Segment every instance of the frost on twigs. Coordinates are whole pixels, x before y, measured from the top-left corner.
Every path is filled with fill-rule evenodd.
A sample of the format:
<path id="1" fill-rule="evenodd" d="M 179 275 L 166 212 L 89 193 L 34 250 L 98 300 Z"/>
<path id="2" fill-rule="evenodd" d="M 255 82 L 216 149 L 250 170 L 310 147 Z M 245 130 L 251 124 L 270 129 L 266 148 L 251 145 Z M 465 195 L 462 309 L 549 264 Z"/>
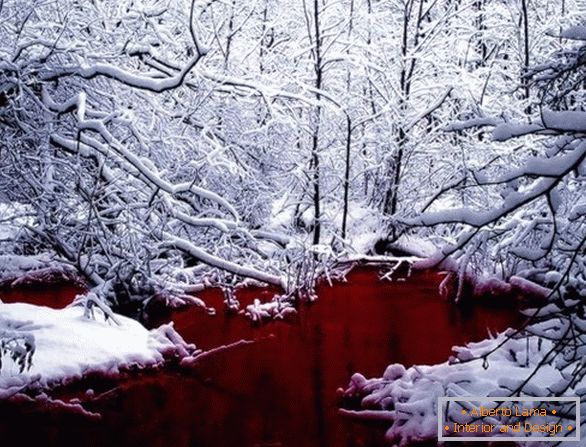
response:
<path id="1" fill-rule="evenodd" d="M 412 275 L 413 259 L 401 259 L 393 262 L 386 270 L 384 274 L 379 279 L 393 282 L 391 281 L 397 281 L 401 282 L 404 281 Z"/>
<path id="2" fill-rule="evenodd" d="M 310 302 L 317 299 L 317 295 L 315 291 L 315 286 L 320 279 L 331 285 L 333 280 L 332 275 L 334 263 L 334 256 L 331 248 L 323 245 L 310 246 L 308 247 L 291 243 L 284 251 L 281 255 L 286 272 L 287 296 L 298 302 Z"/>
<path id="3" fill-rule="evenodd" d="M 237 312 L 240 308 L 240 303 L 235 294 L 234 287 L 222 287 L 222 292 L 224 296 L 224 304 L 226 308 L 229 312 Z"/>
<path id="4" fill-rule="evenodd" d="M 316 287 L 320 281 L 326 282 L 330 285 L 339 278 L 340 272 L 334 268 L 335 258 L 331 248 L 323 245 L 312 246 L 290 243 L 280 255 L 286 275 L 285 280 L 287 286 L 284 294 L 277 294 L 268 302 L 262 302 L 257 297 L 252 304 L 247 306 L 243 313 L 254 322 L 259 322 L 266 319 L 286 319 L 297 314 L 295 306 L 304 303 L 312 302 L 318 299 Z"/>
<path id="5" fill-rule="evenodd" d="M 403 220 L 406 224 L 449 232 L 450 236 L 442 239 L 441 249 L 434 259 L 439 263 L 450 258 L 457 281 L 456 301 L 460 299 L 464 279 L 471 278 L 507 280 L 517 275 L 526 284 L 533 282 L 547 284 L 552 293 L 546 295 L 551 299 L 583 290 L 586 285 L 584 264 L 581 260 L 586 246 L 586 236 L 584 232 L 583 188 L 586 171 L 586 112 L 582 111 L 583 82 L 586 78 L 584 59 L 585 45 L 569 47 L 555 53 L 545 62 L 529 70 L 527 77 L 540 101 L 529 117 L 513 118 L 506 111 L 496 118 L 487 118 L 482 115 L 449 126 L 448 130 L 457 132 L 482 127 L 492 128 L 493 145 L 503 152 L 487 162 L 477 162 L 462 182 L 452 183 L 440 190 L 423 212 L 413 218 Z M 568 34 L 578 38 L 583 27 L 569 29 Z M 552 271 L 561 273 L 552 281 Z"/>
<path id="6" fill-rule="evenodd" d="M 245 315 L 254 322 L 260 322 L 265 319 L 284 319 L 297 314 L 292 302 L 287 300 L 286 297 L 280 296 L 275 296 L 271 302 L 261 303 L 259 299 L 255 299 L 252 305 L 248 305 L 245 310 Z"/>
<path id="7" fill-rule="evenodd" d="M 79 299 L 89 318 L 99 312 L 109 321 L 116 321 L 108 306 L 128 304 L 143 306 L 155 295 L 167 298 L 171 305 L 198 303 L 187 290 L 211 272 L 224 271 L 240 279 L 251 278 L 281 287 L 285 284 L 280 271 L 272 266 L 274 248 L 288 243 L 287 236 L 259 229 L 270 197 L 256 176 L 250 175 L 263 160 L 229 160 L 218 147 L 217 130 L 198 127 L 190 106 L 200 107 L 198 95 L 211 85 L 200 86 L 194 69 L 208 60 L 209 27 L 198 22 L 209 19 L 210 10 L 199 2 L 174 2 L 161 9 L 159 1 L 130 2 L 122 6 L 115 2 L 96 7 L 88 3 L 72 1 L 25 5 L 13 0 L 0 3 L 5 20 L 0 27 L 0 83 L 2 131 L 1 200 L 21 205 L 27 213 L 13 241 L 25 255 L 51 252 L 85 280 L 91 292 Z M 215 111 L 204 105 L 201 120 L 214 119 Z M 60 23 L 64 9 L 68 14 L 67 23 Z M 36 276 L 46 273 L 35 267 Z M 42 28 L 47 32 L 41 37 L 37 31 Z M 231 145 L 224 136 L 221 144 Z"/>
<path id="8" fill-rule="evenodd" d="M 98 312 L 105 322 L 112 322 L 117 325 L 120 325 L 114 313 L 111 309 L 108 304 L 94 292 L 89 292 L 82 295 L 77 295 L 72 305 L 74 306 L 79 305 L 83 306 L 84 310 L 84 317 L 86 318 L 95 320 Z"/>
<path id="9" fill-rule="evenodd" d="M 36 345 L 35 344 L 35 338 L 32 334 L 27 332 L 28 323 L 18 322 L 4 319 L 0 317 L 0 374 L 5 373 L 10 374 L 11 364 L 15 366 L 18 373 L 23 373 L 31 368 Z"/>

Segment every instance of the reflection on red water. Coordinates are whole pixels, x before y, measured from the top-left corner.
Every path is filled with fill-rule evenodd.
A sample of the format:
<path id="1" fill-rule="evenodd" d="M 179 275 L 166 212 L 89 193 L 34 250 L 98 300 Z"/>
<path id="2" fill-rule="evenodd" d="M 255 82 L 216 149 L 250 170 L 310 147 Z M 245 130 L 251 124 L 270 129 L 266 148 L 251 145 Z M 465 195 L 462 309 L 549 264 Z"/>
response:
<path id="1" fill-rule="evenodd" d="M 169 371 L 147 374 L 117 382 L 93 382 L 84 385 L 96 389 L 96 398 L 84 398 L 79 384 L 74 392 L 83 398 L 86 408 L 104 414 L 99 422 L 60 412 L 22 406 L 16 411 L 5 405 L 0 406 L 0 439 L 18 431 L 28 445 L 54 445 L 195 446 L 199 447 L 244 446 L 376 446 L 382 443 L 382 427 L 350 421 L 337 415 L 336 389 L 347 384 L 352 373 L 358 371 L 367 376 L 380 376 L 389 363 L 398 362 L 406 364 L 443 362 L 449 356 L 453 345 L 486 338 L 487 330 L 496 331 L 521 322 L 511 308 L 479 306 L 460 309 L 438 297 L 437 288 L 440 277 L 433 273 L 417 273 L 405 282 L 378 282 L 376 269 L 363 268 L 350 273 L 347 283 L 336 284 L 332 287 L 319 286 L 319 303 L 301 307 L 298 317 L 288 322 L 276 322 L 256 327 L 240 316 L 208 315 L 196 309 L 177 311 L 170 315 L 178 331 L 188 340 L 205 349 L 230 344 L 243 339 L 256 342 L 219 352 L 204 359 L 190 371 Z M 251 301 L 259 291 L 242 290 L 239 295 L 240 301 Z M 221 302 L 219 291 L 205 291 L 206 300 Z M 73 393 L 70 389 L 62 392 L 62 397 Z"/>

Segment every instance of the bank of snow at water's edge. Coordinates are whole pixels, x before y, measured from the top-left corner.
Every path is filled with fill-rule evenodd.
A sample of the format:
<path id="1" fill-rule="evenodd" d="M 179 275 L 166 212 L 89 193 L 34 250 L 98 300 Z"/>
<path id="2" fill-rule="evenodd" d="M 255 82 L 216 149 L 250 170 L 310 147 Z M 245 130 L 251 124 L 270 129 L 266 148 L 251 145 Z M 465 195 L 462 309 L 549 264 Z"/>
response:
<path id="1" fill-rule="evenodd" d="M 96 320 L 86 319 L 83 307 L 73 307 L 57 310 L 44 307 L 18 303 L 19 304 L 0 304 L 0 339 L 7 339 L 16 335 L 22 335 L 33 342 L 34 349 L 31 366 L 21 373 L 18 367 L 7 355 L 3 356 L 0 372 L 0 398 L 6 398 L 33 383 L 43 387 L 51 387 L 66 381 L 71 381 L 89 373 L 115 374 L 122 370 L 133 366 L 146 367 L 155 366 L 164 362 L 165 358 L 172 355 L 187 356 L 195 350 L 194 346 L 185 343 L 171 325 L 164 325 L 150 332 L 138 322 L 120 315 L 116 315 L 119 325 L 105 321 L 100 310 L 95 310 Z"/>
<path id="2" fill-rule="evenodd" d="M 59 261 L 56 256 L 47 253 L 37 255 L 28 256 L 9 254 L 11 255 L 0 255 L 0 284 L 8 284 L 12 286 L 20 285 L 30 283 L 44 283 L 58 281 L 75 281 L 78 277 L 78 273 L 72 266 Z"/>
<path id="3" fill-rule="evenodd" d="M 454 348 L 456 355 L 448 362 L 431 366 L 414 366 L 407 369 L 398 364 L 390 365 L 381 378 L 367 379 L 358 373 L 354 374 L 348 388 L 343 393 L 348 397 L 361 397 L 361 410 L 341 410 L 343 414 L 366 419 L 387 421 L 389 425 L 386 435 L 390 445 L 402 446 L 418 440 L 437 439 L 438 422 L 437 405 L 439 397 L 491 396 L 496 397 L 510 396 L 516 389 L 522 389 L 521 396 L 532 396 L 537 397 L 553 395 L 575 397 L 585 394 L 586 379 L 571 384 L 571 375 L 564 375 L 557 358 L 537 368 L 554 346 L 554 342 L 542 337 L 517 338 L 507 337 L 513 332 L 510 330 L 491 339 Z M 531 326 L 532 332 L 541 335 L 558 333 L 564 322 L 553 320 Z M 461 406 L 452 405 L 443 420 L 449 423 L 470 423 L 469 416 L 460 414 Z M 560 419 L 552 415 L 525 420 L 534 424 L 560 423 Z M 530 382 L 526 384 L 525 380 L 536 370 Z M 581 414 L 585 414 L 586 405 L 581 404 Z M 501 344 L 501 348 L 493 350 Z"/>

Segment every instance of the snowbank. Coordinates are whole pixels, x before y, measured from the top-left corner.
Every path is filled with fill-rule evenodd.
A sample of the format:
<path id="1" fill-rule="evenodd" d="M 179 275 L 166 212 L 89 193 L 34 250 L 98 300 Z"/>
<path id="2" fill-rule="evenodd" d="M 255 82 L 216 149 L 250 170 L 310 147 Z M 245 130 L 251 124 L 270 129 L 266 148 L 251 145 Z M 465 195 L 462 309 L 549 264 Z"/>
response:
<path id="1" fill-rule="evenodd" d="M 34 256 L 8 255 L 0 255 L 0 284 L 9 284 L 13 286 L 30 283 L 43 283 L 59 281 L 70 281 L 79 279 L 76 269 L 71 266 L 58 261 L 48 254 L 43 254 Z"/>
<path id="2" fill-rule="evenodd" d="M 555 342 L 544 337 L 512 338 L 513 331 L 509 330 L 495 338 L 454 348 L 456 355 L 448 362 L 431 366 L 416 366 L 406 369 L 400 364 L 389 365 L 382 378 L 369 379 L 355 373 L 348 388 L 343 394 L 349 399 L 361 399 L 360 410 L 340 410 L 345 414 L 361 418 L 388 421 L 389 425 L 386 435 L 389 445 L 406 445 L 410 442 L 421 440 L 436 439 L 438 426 L 437 403 L 439 397 L 491 396 L 496 397 L 508 396 L 521 389 L 521 395 L 540 397 L 554 394 L 573 397 L 585 394 L 586 379 L 571 382 L 571 374 L 563 374 L 563 368 L 558 364 L 559 358 L 548 359 Z M 531 326 L 531 332 L 544 336 L 558 333 L 563 322 L 557 319 Z M 461 423 L 470 422 L 463 419 L 459 407 L 451 406 L 445 420 Z M 538 424 L 558 423 L 559 419 L 549 415 L 550 420 L 539 418 Z M 530 383 L 524 381 L 533 373 Z M 582 403 L 581 415 L 586 409 Z"/>
<path id="3" fill-rule="evenodd" d="M 117 314 L 118 325 L 106 323 L 100 310 L 96 309 L 96 320 L 89 320 L 83 316 L 84 309 L 80 307 L 73 307 L 57 310 L 26 304 L 0 304 L 0 340 L 22 333 L 26 340 L 32 340 L 32 364 L 26 365 L 22 372 L 19 364 L 9 355 L 3 355 L 0 370 L 0 398 L 7 397 L 32 384 L 43 387 L 50 387 L 80 378 L 88 373 L 116 374 L 122 370 L 132 367 L 150 367 L 163 363 L 166 357 L 173 355 L 186 356 L 195 350 L 195 346 L 186 344 L 170 325 L 164 325 L 155 330 L 148 331 L 139 322 Z"/>

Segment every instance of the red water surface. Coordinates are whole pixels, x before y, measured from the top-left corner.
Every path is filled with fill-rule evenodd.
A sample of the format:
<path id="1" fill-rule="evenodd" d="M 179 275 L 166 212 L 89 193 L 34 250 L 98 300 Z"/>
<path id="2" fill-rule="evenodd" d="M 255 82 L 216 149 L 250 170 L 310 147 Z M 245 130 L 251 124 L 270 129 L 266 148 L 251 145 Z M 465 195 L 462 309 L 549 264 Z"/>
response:
<path id="1" fill-rule="evenodd" d="M 98 421 L 61 411 L 43 409 L 36 405 L 20 405 L 16 411 L 8 405 L 0 405 L 0 440 L 18 432 L 25 445 L 94 446 L 177 446 L 218 447 L 229 446 L 274 447 L 345 446 L 350 447 L 383 445 L 383 427 L 342 418 L 337 411 L 340 401 L 335 390 L 346 385 L 356 370 L 367 376 L 380 376 L 389 363 L 415 364 L 444 362 L 450 354 L 452 346 L 485 338 L 489 330 L 493 332 L 521 324 L 521 319 L 511 306 L 478 306 L 458 307 L 437 296 L 437 289 L 441 276 L 432 272 L 418 272 L 405 281 L 380 282 L 375 268 L 360 268 L 347 275 L 349 282 L 318 286 L 318 303 L 301 306 L 298 316 L 287 322 L 276 322 L 255 326 L 241 316 L 227 315 L 222 312 L 211 316 L 197 309 L 176 311 L 160 320 L 173 319 L 177 330 L 189 341 L 206 350 L 244 340 L 255 341 L 209 355 L 189 370 L 167 370 L 114 381 L 92 381 L 55 392 L 54 396 L 79 396 L 87 409 L 101 413 L 103 418 Z M 246 289 L 239 292 L 240 301 L 248 302 L 259 294 L 260 290 Z M 203 299 L 219 304 L 222 296 L 216 289 L 203 293 Z M 87 387 L 95 388 L 95 397 L 83 396 Z"/>
<path id="2" fill-rule="evenodd" d="M 76 295 L 83 293 L 85 290 L 83 286 L 74 284 L 62 283 L 58 283 L 46 285 L 36 283 L 15 287 L 4 287 L 0 288 L 0 300 L 5 303 L 27 303 L 42 306 L 50 307 L 55 309 L 64 308 L 72 302 Z"/>

